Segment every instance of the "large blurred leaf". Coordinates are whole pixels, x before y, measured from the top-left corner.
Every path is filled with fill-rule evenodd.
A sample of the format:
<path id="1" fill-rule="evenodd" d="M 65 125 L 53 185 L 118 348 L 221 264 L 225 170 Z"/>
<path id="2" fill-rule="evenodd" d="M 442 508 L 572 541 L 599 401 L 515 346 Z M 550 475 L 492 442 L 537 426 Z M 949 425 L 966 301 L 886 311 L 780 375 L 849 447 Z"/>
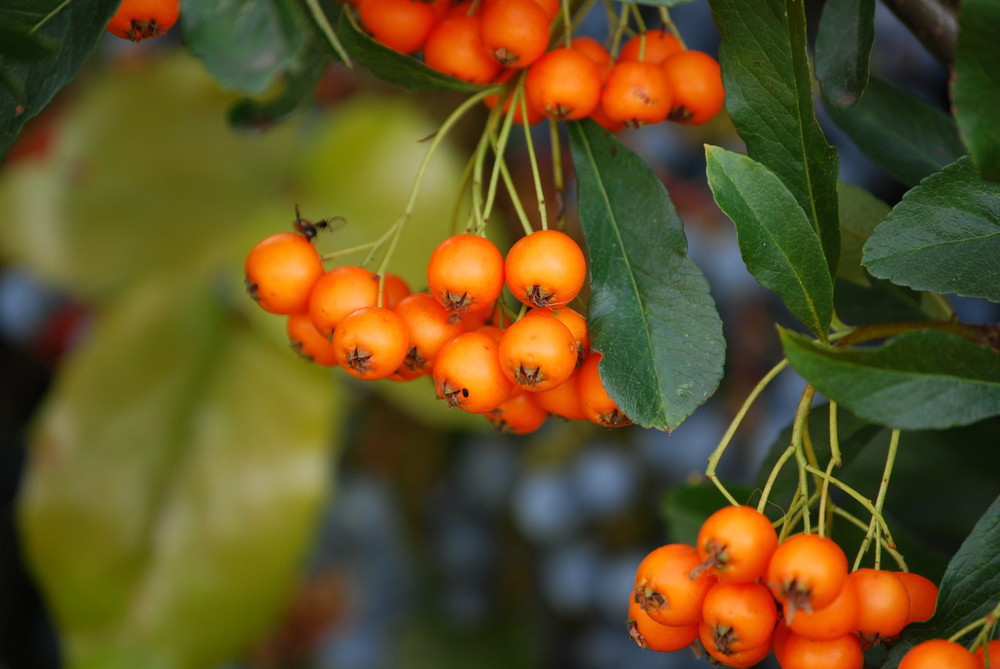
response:
<path id="1" fill-rule="evenodd" d="M 822 394 L 846 407 L 859 416 L 880 424 L 901 429 L 943 428 L 969 424 L 1000 413 L 1000 354 L 987 347 L 977 345 L 963 338 L 932 330 L 903 334 L 877 348 L 842 349 L 823 345 L 799 334 L 782 329 L 780 335 L 786 355 L 794 368 Z"/>
<path id="2" fill-rule="evenodd" d="M 232 99 L 221 94 L 194 59 L 176 52 L 135 67 L 108 71 L 93 80 L 61 118 L 49 157 L 0 174 L 0 209 L 7 213 L 0 234 L 0 251 L 10 259 L 25 264 L 48 279 L 90 299 L 111 295 L 141 276 L 182 266 L 194 274 L 209 275 L 234 255 L 241 256 L 263 233 L 259 222 L 279 200 L 281 216 L 268 223 L 269 230 L 290 229 L 293 203 L 283 189 L 294 146 L 292 125 L 255 137 L 237 135 L 225 123 L 225 112 Z"/>
<path id="3" fill-rule="evenodd" d="M 907 651 L 919 642 L 933 638 L 947 638 L 990 613 L 997 606 L 997 594 L 1000 590 L 1000 497 L 998 497 L 980 519 L 951 561 L 940 584 L 936 610 L 934 616 L 926 623 L 908 626 L 904 631 L 899 641 L 892 649 L 884 666 L 888 669 L 894 669 Z"/>
<path id="4" fill-rule="evenodd" d="M 285 0 L 182 0 L 181 12 L 184 35 L 190 51 L 198 57 L 221 87 L 253 95 L 264 93 L 279 75 L 291 69 L 304 45 L 302 36 L 305 25 L 294 4 Z"/>
<path id="5" fill-rule="evenodd" d="M 955 160 L 965 152 L 953 118 L 945 112 L 877 77 L 871 77 L 864 94 L 855 106 L 845 109 L 828 104 L 827 110 L 833 120 L 867 156 L 905 184 L 911 186 Z"/>
<path id="6" fill-rule="evenodd" d="M 840 243 L 837 207 L 837 182 L 839 162 L 836 152 L 827 142 L 814 115 L 811 76 L 806 50 L 807 40 L 803 3 L 799 0 L 710 0 L 713 17 L 722 35 L 720 51 L 727 110 L 746 145 L 749 156 L 767 167 L 781 179 L 792 193 L 820 238 L 831 276 L 837 267 Z"/>
<path id="7" fill-rule="evenodd" d="M 433 90 L 472 91 L 482 89 L 482 85 L 467 82 L 436 71 L 414 57 L 400 53 L 379 43 L 362 31 L 349 11 L 345 10 L 341 14 L 336 26 L 336 34 L 351 58 L 370 70 L 375 76 L 387 82 L 409 90 Z"/>
<path id="8" fill-rule="evenodd" d="M 825 339 L 832 317 L 833 305 L 832 280 L 827 270 L 819 237 L 789 191 L 777 176 L 764 166 L 748 157 L 716 147 L 708 146 L 706 150 L 708 181 L 716 201 L 736 226 L 740 250 L 748 270 L 762 286 L 778 294 L 791 313 L 802 322 L 818 337 Z"/>
<path id="9" fill-rule="evenodd" d="M 994 0 L 963 0 L 959 14 L 959 37 L 955 52 L 953 91 L 955 115 L 964 140 L 974 163 L 984 178 L 1000 182 L 1000 126 L 996 123 L 997 103 L 1000 97 L 1000 46 L 996 39 L 996 26 L 1000 25 L 1000 5 Z"/>
<path id="10" fill-rule="evenodd" d="M 137 286 L 104 313 L 65 366 L 37 421 L 19 513 L 26 552 L 54 613 L 69 667 L 212 667 L 243 649 L 253 634 L 272 621 L 304 553 L 328 479 L 332 422 L 339 406 L 325 372 L 301 362 L 286 349 L 258 336 L 181 270 Z"/>
<path id="11" fill-rule="evenodd" d="M 864 246 L 864 263 L 872 274 L 915 289 L 985 298 L 1000 303 L 1000 184 L 984 181 L 966 156 L 908 191 Z"/>
<path id="12" fill-rule="evenodd" d="M 681 222 L 661 181 L 645 162 L 593 122 L 569 124 L 574 167 L 578 184 L 579 214 L 589 253 L 592 292 L 587 310 L 593 348 L 605 354 L 599 369 L 606 387 L 628 417 L 641 426 L 673 430 L 714 392 L 722 373 L 725 343 L 719 317 L 702 272 L 686 254 L 687 244 Z"/>
<path id="13" fill-rule="evenodd" d="M 120 0 L 6 0 L 0 11 L 0 20 L 11 33 L 18 35 L 22 39 L 0 39 L 0 160 L 1 162 L 26 121 L 42 110 L 59 90 L 74 78 L 95 47 Z M 45 57 L 45 51 L 53 51 L 52 55 Z"/>
<path id="14" fill-rule="evenodd" d="M 875 0 L 827 0 L 823 7 L 816 39 L 816 73 L 825 97 L 838 107 L 849 107 L 856 103 L 867 85 L 869 74 L 869 61 L 874 35 Z"/>

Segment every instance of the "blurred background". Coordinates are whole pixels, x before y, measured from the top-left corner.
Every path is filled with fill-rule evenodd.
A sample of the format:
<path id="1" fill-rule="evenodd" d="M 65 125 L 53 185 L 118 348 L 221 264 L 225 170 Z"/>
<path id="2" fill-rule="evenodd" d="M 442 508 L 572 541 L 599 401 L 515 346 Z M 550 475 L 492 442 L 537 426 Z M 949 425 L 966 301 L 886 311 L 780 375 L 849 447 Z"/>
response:
<path id="1" fill-rule="evenodd" d="M 401 213 L 429 137 L 461 95 L 401 93 L 361 71 L 334 66 L 323 76 L 314 109 L 260 133 L 236 133 L 225 121 L 238 95 L 219 89 L 174 35 L 140 44 L 106 39 L 81 76 L 30 124 L 0 170 L 0 486 L 4 503 L 0 543 L 0 668 L 51 669 L 62 666 L 66 644 L 73 643 L 96 666 L 359 669 L 444 667 L 663 668 L 707 666 L 688 651 L 662 655 L 636 648 L 625 631 L 627 599 L 640 558 L 661 543 L 692 540 L 699 520 L 685 515 L 684 494 L 706 495 L 699 482 L 706 460 L 748 392 L 781 356 L 772 324 L 792 325 L 776 298 L 760 289 L 743 268 L 732 227 L 715 206 L 705 182 L 703 143 L 742 148 L 726 117 L 696 128 L 666 124 L 622 133 L 621 140 L 648 160 L 665 182 L 686 226 L 691 255 L 707 276 L 727 333 L 726 375 L 717 394 L 672 434 L 551 420 L 527 437 L 502 435 L 483 419 L 444 408 L 427 383 L 357 382 L 341 372 L 303 363 L 288 349 L 283 320 L 261 312 L 242 291 L 242 259 L 254 242 L 273 232 L 290 230 L 296 204 L 306 218 L 344 217 L 347 226 L 320 239 L 329 251 L 378 237 Z M 906 493 L 934 484 L 924 467 L 899 476 L 888 502 L 928 551 L 920 565 L 933 577 L 998 490 L 992 467 L 972 472 L 942 457 L 935 476 L 953 475 L 955 513 L 947 520 Z M 467 120 L 433 163 L 391 269 L 422 290 L 425 258 L 449 229 L 462 170 L 485 115 Z M 753 486 L 759 465 L 792 416 L 804 383 L 786 370 L 756 403 L 721 464 L 724 481 Z M 873 69 L 946 109 L 947 72 L 880 6 Z M 823 117 L 829 137 L 840 148 L 842 176 L 893 205 L 905 188 L 861 154 Z M 716 53 L 719 38 L 704 1 L 671 10 L 690 48 Z M 996 305 L 962 300 L 955 307 L 972 322 L 996 321 Z M 855 465 L 862 480 L 882 466 L 877 454 Z M 514 143 L 509 159 L 527 177 L 522 141 Z M 512 216 L 496 225 L 498 239 L 519 234 Z M 915 439 L 911 453 L 941 453 Z M 547 147 L 547 128 L 539 126 L 538 146 Z M 603 37 L 598 20 L 583 28 Z"/>

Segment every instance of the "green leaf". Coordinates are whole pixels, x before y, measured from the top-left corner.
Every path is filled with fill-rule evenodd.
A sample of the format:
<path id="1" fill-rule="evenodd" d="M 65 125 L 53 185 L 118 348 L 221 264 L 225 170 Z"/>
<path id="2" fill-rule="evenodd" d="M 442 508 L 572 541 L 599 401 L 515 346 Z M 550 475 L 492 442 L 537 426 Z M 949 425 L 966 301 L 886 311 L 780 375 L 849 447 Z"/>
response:
<path id="1" fill-rule="evenodd" d="M 641 426 L 673 430 L 714 392 L 722 373 L 725 343 L 719 317 L 702 272 L 686 254 L 687 244 L 681 222 L 662 182 L 644 161 L 593 122 L 570 123 L 569 129 L 573 160 L 578 185 L 579 213 L 590 257 L 591 289 L 588 318 L 593 348 L 605 354 L 599 369 L 609 392 L 629 418 Z"/>
<path id="2" fill-rule="evenodd" d="M 982 180 L 968 158 L 964 157 L 907 192 L 865 245 L 863 261 L 871 274 L 915 289 L 985 298 L 1000 303 L 1000 200 L 1000 184 Z"/>
<path id="3" fill-rule="evenodd" d="M 774 172 L 791 192 L 821 240 L 824 254 L 831 276 L 837 267 L 840 243 L 837 207 L 837 183 L 839 164 L 837 153 L 828 143 L 815 117 L 811 85 L 812 81 L 806 50 L 807 42 L 803 0 L 710 0 L 713 17 L 722 35 L 720 54 L 727 109 L 747 148 L 748 155 Z"/>
<path id="4" fill-rule="evenodd" d="M 985 512 L 950 562 L 939 587 L 937 606 L 934 616 L 926 623 L 908 626 L 890 652 L 885 665 L 886 669 L 894 669 L 908 650 L 922 641 L 933 638 L 947 638 L 989 614 L 997 604 L 997 594 L 1000 590 L 1000 496 Z"/>
<path id="5" fill-rule="evenodd" d="M 823 6 L 816 39 L 816 74 L 825 97 L 837 107 L 849 107 L 855 104 L 864 92 L 869 76 L 869 60 L 874 37 L 875 0 L 828 0 Z"/>
<path id="6" fill-rule="evenodd" d="M 835 348 L 818 343 L 805 336 L 782 329 L 780 335 L 785 353 L 793 367 L 823 395 L 839 403 L 859 416 L 880 424 L 899 429 L 936 429 L 969 424 L 1000 413 L 1000 354 L 985 346 L 980 346 L 960 337 L 933 330 L 927 330 L 903 334 L 876 348 Z"/>
<path id="7" fill-rule="evenodd" d="M 831 118 L 868 157 L 906 185 L 913 186 L 965 153 L 954 119 L 947 113 L 932 106 L 920 98 L 904 91 L 877 77 L 871 77 L 863 96 L 855 106 L 845 109 L 830 105 L 826 107 Z"/>
<path id="8" fill-rule="evenodd" d="M 746 156 L 708 145 L 706 149 L 708 182 L 720 207 L 735 224 L 741 253 L 748 270 L 761 285 L 779 295 L 791 313 L 808 327 L 817 337 L 825 338 L 832 318 L 833 302 L 832 282 L 825 263 L 820 239 L 792 195 L 779 178 L 765 167 Z"/>
<path id="9" fill-rule="evenodd" d="M 284 78 L 278 93 L 266 99 L 257 99 L 247 98 L 239 101 L 229 110 L 228 117 L 230 124 L 235 128 L 243 130 L 263 131 L 288 118 L 295 112 L 312 103 L 317 85 L 329 61 L 324 53 L 316 51 L 310 51 L 301 57 Z"/>
<path id="10" fill-rule="evenodd" d="M 11 59 L 22 61 L 35 61 L 44 59 L 55 54 L 59 45 L 54 40 L 48 39 L 36 33 L 30 33 L 31 27 L 10 20 L 3 15 L 4 10 L 0 10 L 0 61 Z"/>
<path id="11" fill-rule="evenodd" d="M 58 45 L 54 56 L 38 60 L 33 53 L 23 60 L 16 56 L 15 46 L 0 49 L 0 79 L 9 83 L 7 87 L 0 87 L 0 162 L 4 158 L 25 123 L 41 111 L 58 91 L 74 78 L 103 35 L 108 21 L 121 0 L 71 0 L 67 2 L 28 0 L 8 0 L 0 14 L 7 23 L 30 27 L 25 37 L 40 45 Z"/>
<path id="12" fill-rule="evenodd" d="M 351 58 L 365 67 L 382 80 L 409 90 L 459 91 L 464 92 L 481 90 L 484 86 L 455 78 L 432 69 L 416 58 L 396 51 L 377 42 L 360 29 L 350 11 L 346 10 L 341 13 L 336 26 L 336 34 Z"/>
<path id="13" fill-rule="evenodd" d="M 890 282 L 868 276 L 868 285 L 864 286 L 853 282 L 838 279 L 835 286 L 834 303 L 837 315 L 843 322 L 855 325 L 908 321 L 931 320 L 935 315 L 925 311 L 921 294 Z"/>
<path id="14" fill-rule="evenodd" d="M 339 407 L 326 371 L 309 365 L 252 331 L 245 320 L 226 310 L 201 283 L 179 273 L 138 285 L 100 314 L 92 330 L 62 368 L 56 387 L 47 399 L 33 433 L 29 465 L 18 510 L 25 549 L 57 621 L 68 667 L 209 667 L 233 657 L 274 620 L 302 563 L 327 486 L 332 426 Z"/>
<path id="15" fill-rule="evenodd" d="M 996 121 L 996 107 L 1000 94 L 1000 47 L 995 39 L 996 26 L 1000 24 L 1000 6 L 993 0 L 964 0 L 959 9 L 959 38 L 956 46 L 952 90 L 956 118 L 963 138 L 974 163 L 984 178 L 993 181 L 1000 181 L 1000 129 Z"/>
<path id="16" fill-rule="evenodd" d="M 258 95 L 265 92 L 278 77 L 292 68 L 302 47 L 302 35 L 304 23 L 293 5 L 285 0 L 183 0 L 181 9 L 184 36 L 191 52 L 198 57 L 221 87 L 250 95 Z"/>
<path id="17" fill-rule="evenodd" d="M 864 244 L 871 235 L 879 223 L 883 221 L 891 210 L 889 206 L 862 188 L 842 182 L 838 186 L 840 223 L 842 243 L 837 276 L 862 286 L 868 285 L 869 279 L 862 265 L 862 251 Z"/>

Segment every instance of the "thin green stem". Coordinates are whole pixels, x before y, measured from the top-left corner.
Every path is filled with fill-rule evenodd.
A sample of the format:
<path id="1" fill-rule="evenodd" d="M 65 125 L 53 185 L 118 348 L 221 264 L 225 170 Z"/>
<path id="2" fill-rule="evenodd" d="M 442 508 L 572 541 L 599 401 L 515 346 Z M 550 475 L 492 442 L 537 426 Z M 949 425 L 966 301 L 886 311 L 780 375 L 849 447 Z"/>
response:
<path id="1" fill-rule="evenodd" d="M 958 642 L 961 638 L 980 628 L 980 634 L 977 635 L 972 646 L 974 648 L 977 643 L 983 643 L 989 636 L 992 629 L 1000 617 L 1000 599 L 992 610 L 984 616 L 967 625 L 953 634 L 948 641 Z"/>
<path id="2" fill-rule="evenodd" d="M 781 470 L 785 464 L 793 455 L 795 450 L 793 445 L 789 445 L 783 453 L 779 457 L 769 474 L 757 506 L 757 511 L 763 513 L 766 507 L 770 493 L 777 478 Z"/>
<path id="3" fill-rule="evenodd" d="M 831 459 L 835 464 L 836 467 L 840 467 L 842 463 L 842 455 L 839 442 L 838 409 L 837 403 L 831 400 L 829 403 L 829 438 L 831 453 Z"/>
<path id="4" fill-rule="evenodd" d="M 712 482 L 731 505 L 738 506 L 741 505 L 732 494 L 728 490 L 719 478 L 713 475 L 709 478 Z"/>
<path id="5" fill-rule="evenodd" d="M 900 430 L 892 430 L 887 455 L 879 490 L 873 508 L 873 514 L 864 538 L 855 559 L 853 569 L 855 570 L 860 567 L 862 560 L 878 530 L 879 524 L 885 524 L 881 511 L 883 506 L 898 449 Z M 874 568 L 880 568 L 881 552 L 880 542 L 876 542 Z"/>
<path id="6" fill-rule="evenodd" d="M 811 385 L 807 385 L 801 396 L 793 424 L 791 443 L 795 450 L 795 456 L 798 467 L 798 486 L 800 495 L 804 499 L 808 499 L 809 495 L 808 488 L 807 467 L 811 464 L 807 462 L 803 440 L 803 431 L 808 429 L 808 418 L 812 400 L 815 394 L 815 390 Z M 806 533 L 811 533 L 811 522 L 809 508 L 804 508 L 803 513 L 803 526 Z"/>
<path id="7" fill-rule="evenodd" d="M 557 207 L 557 229 L 565 229 L 565 185 L 562 160 L 562 152 L 558 122 L 553 119 L 549 119 L 550 141 L 552 160 L 553 191 Z"/>
<path id="8" fill-rule="evenodd" d="M 356 253 L 369 250 L 377 246 L 379 242 L 377 240 L 352 247 L 340 249 L 331 252 L 325 253 L 321 255 L 321 260 L 325 262 Z"/>
<path id="9" fill-rule="evenodd" d="M 829 482 L 843 491 L 864 507 L 873 517 L 877 518 L 888 545 L 894 547 L 895 543 L 891 536 L 891 532 L 880 513 L 877 513 L 872 502 L 866 498 L 849 485 L 833 476 L 829 476 Z M 805 469 L 809 472 L 820 475 L 824 475 L 826 473 L 806 465 Z"/>
<path id="10" fill-rule="evenodd" d="M 531 234 L 533 231 L 531 224 L 510 173 L 505 161 L 500 157 L 500 164 L 501 176 L 521 225 L 525 235 Z"/>
<path id="11" fill-rule="evenodd" d="M 544 230 L 548 228 L 546 205 L 544 193 L 536 154 L 535 153 L 533 140 L 529 125 L 525 122 L 524 126 L 525 136 L 530 165 L 537 199 L 539 212 L 541 229 Z M 527 119 L 528 113 L 526 101 L 523 96 L 521 100 L 522 116 L 523 119 Z"/>
<path id="12" fill-rule="evenodd" d="M 824 538 L 827 534 L 827 520 L 829 497 L 829 479 L 832 473 L 832 470 L 835 465 L 835 460 L 831 458 L 827 466 L 821 489 L 818 516 L 818 535 Z"/>
<path id="13" fill-rule="evenodd" d="M 673 22 L 668 9 L 665 7 L 660 8 L 660 15 L 663 25 L 668 28 L 681 45 L 682 49 L 686 49 L 687 48 L 680 31 Z"/>
<path id="14" fill-rule="evenodd" d="M 868 524 L 856 517 L 847 510 L 836 506 L 833 510 L 833 514 L 846 520 L 862 531 L 867 531 Z M 893 557 L 900 570 L 905 571 L 909 570 L 905 560 L 901 553 L 896 549 L 888 544 L 885 540 L 880 537 L 879 541 L 883 544 L 883 549 Z"/>
<path id="15" fill-rule="evenodd" d="M 518 86 L 512 93 L 512 102 L 501 125 L 499 136 L 493 137 L 494 128 L 487 127 L 486 132 L 493 141 L 494 163 L 488 187 L 486 200 L 484 206 L 483 217 L 479 225 L 485 227 L 491 214 L 500 177 L 502 162 L 516 110 L 515 104 L 522 95 L 522 87 Z"/>

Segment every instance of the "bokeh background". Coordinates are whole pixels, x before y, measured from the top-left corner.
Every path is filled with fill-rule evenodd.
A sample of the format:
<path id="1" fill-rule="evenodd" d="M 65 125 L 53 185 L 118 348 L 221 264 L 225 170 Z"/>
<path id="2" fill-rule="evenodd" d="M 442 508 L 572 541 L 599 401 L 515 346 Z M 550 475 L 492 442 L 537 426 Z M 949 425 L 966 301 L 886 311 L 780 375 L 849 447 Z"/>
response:
<path id="1" fill-rule="evenodd" d="M 663 542 L 689 540 L 692 524 L 669 510 L 671 495 L 698 481 L 709 455 L 748 392 L 780 357 L 773 323 L 791 324 L 777 299 L 759 288 L 743 267 L 732 227 L 716 208 L 705 183 L 703 143 L 742 147 L 725 115 L 700 128 L 663 125 L 626 132 L 620 137 L 662 176 L 686 225 L 691 255 L 709 279 L 729 342 L 725 377 L 718 393 L 672 434 L 550 420 L 538 433 L 520 437 L 498 434 L 486 421 L 444 408 L 426 384 L 362 383 L 300 361 L 288 349 L 282 320 L 259 311 L 242 291 L 242 258 L 255 240 L 290 226 L 296 204 L 307 218 L 341 216 L 348 225 L 323 239 L 327 251 L 360 244 L 379 235 L 400 215 L 429 137 L 461 95 L 404 93 L 360 71 L 333 65 L 318 88 L 315 108 L 263 133 L 236 133 L 225 120 L 238 95 L 219 89 L 174 35 L 138 45 L 107 39 L 77 81 L 31 124 L 0 170 L 0 488 L 4 505 L 0 538 L 0 668 L 46 669 L 62 666 L 66 627 L 84 644 L 109 642 L 135 667 L 151 646 L 182 647 L 203 658 L 227 649 L 226 669 L 344 669 L 472 667 L 671 668 L 706 666 L 688 651 L 664 655 L 638 649 L 625 634 L 626 599 L 640 558 Z M 425 258 L 450 229 L 461 172 L 486 111 L 463 123 L 433 163 L 391 268 L 421 290 Z M 785 371 L 755 404 L 722 463 L 721 477 L 734 484 L 751 484 L 767 451 L 791 418 L 804 383 Z M 946 109 L 947 72 L 880 6 L 873 69 Z M 968 511 L 926 522 L 924 540 L 945 557 L 997 491 L 994 468 L 956 473 Z M 842 177 L 893 204 L 905 190 L 820 118 L 841 155 Z M 671 11 L 689 47 L 715 53 L 719 39 L 704 1 Z M 960 315 L 975 323 L 997 320 L 996 305 L 956 300 Z M 514 141 L 509 158 L 526 181 L 523 141 Z M 500 216 L 492 234 L 508 242 L 519 229 Z M 536 134 L 546 164 L 547 129 Z M 583 27 L 602 38 L 600 17 Z M 927 484 L 913 471 L 910 487 Z M 59 583 L 57 595 L 41 583 Z"/>

